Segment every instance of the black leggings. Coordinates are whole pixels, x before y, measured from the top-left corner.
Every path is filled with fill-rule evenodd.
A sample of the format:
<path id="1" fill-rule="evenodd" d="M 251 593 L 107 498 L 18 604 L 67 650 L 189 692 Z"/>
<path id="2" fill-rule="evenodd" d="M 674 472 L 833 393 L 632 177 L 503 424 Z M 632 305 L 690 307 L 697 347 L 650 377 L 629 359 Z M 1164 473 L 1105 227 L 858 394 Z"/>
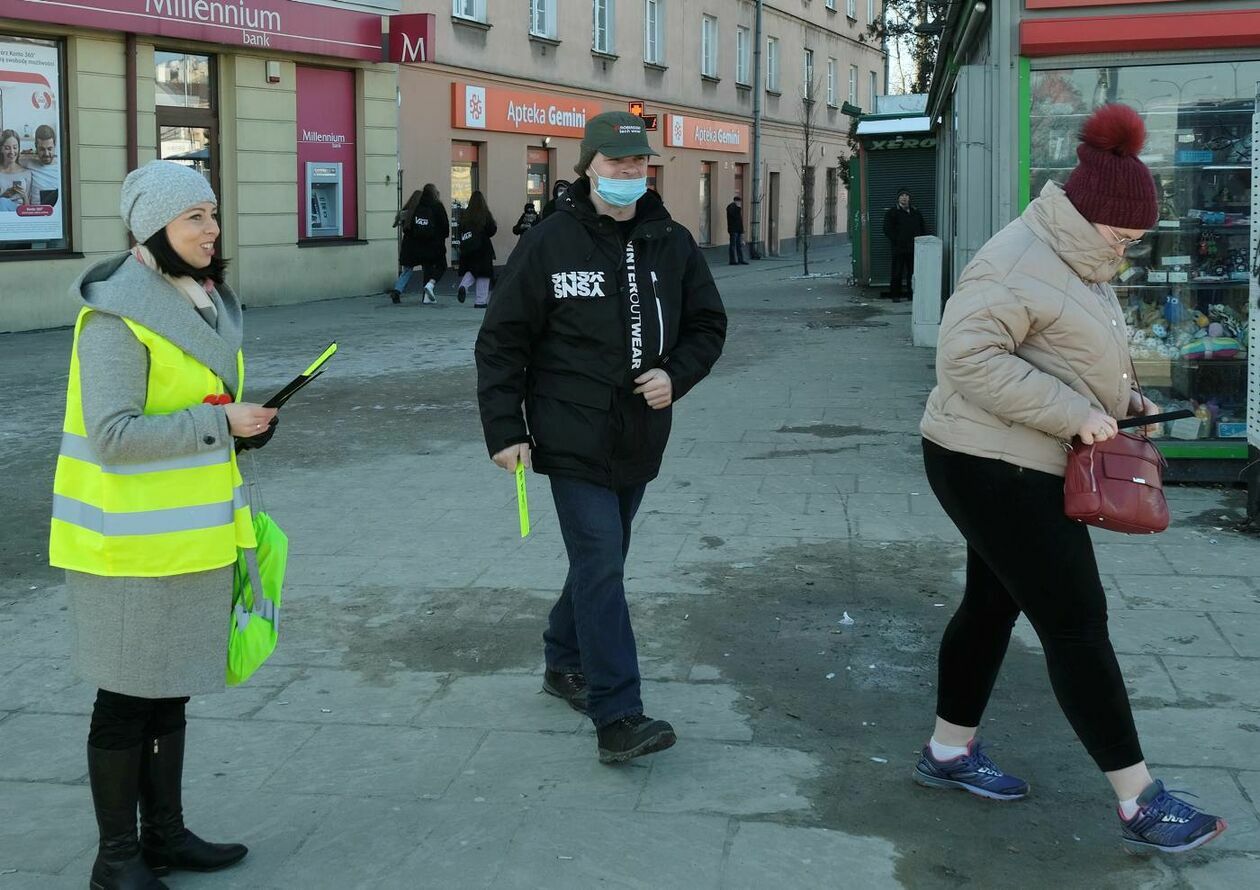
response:
<path id="1" fill-rule="evenodd" d="M 1063 515 L 1063 478 L 998 461 L 952 452 L 924 439 L 925 466 L 934 494 L 968 543 L 965 596 L 942 637 L 939 658 L 937 715 L 960 726 L 977 726 L 987 704 L 1019 613 L 1026 614 L 1042 644 L 1053 690 L 1074 731 L 1103 772 L 1126 768 L 1143 760 L 1124 682 L 1108 635 L 1106 601 L 1087 528 Z"/>
<path id="2" fill-rule="evenodd" d="M 92 715 L 89 737 L 89 745 L 98 749 L 123 750 L 141 745 L 146 739 L 162 737 L 185 727 L 185 705 L 190 700 L 186 697 L 176 698 L 150 699 L 135 697 L 99 689 Z"/>

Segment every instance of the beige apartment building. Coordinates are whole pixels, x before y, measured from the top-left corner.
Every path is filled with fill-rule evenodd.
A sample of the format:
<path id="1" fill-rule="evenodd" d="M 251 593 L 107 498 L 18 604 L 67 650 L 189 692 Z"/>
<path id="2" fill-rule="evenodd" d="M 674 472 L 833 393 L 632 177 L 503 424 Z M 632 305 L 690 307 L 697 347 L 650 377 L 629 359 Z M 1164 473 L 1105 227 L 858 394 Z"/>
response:
<path id="1" fill-rule="evenodd" d="M 735 194 L 742 194 L 746 218 L 752 207 L 753 44 L 755 3 L 742 0 L 450 0 L 402 0 L 402 13 L 435 13 L 426 61 L 400 66 L 400 164 L 404 195 L 432 181 L 457 211 L 474 189 L 483 190 L 500 225 L 496 245 L 501 262 L 516 241 L 510 230 L 526 202 L 542 205 L 557 179 L 573 179 L 584 122 L 602 110 L 624 110 L 638 100 L 658 124 L 650 139 L 658 152 L 648 176 L 672 213 L 703 245 L 727 243 L 725 208 Z M 850 120 L 840 109 L 845 102 L 869 109 L 884 83 L 884 57 L 878 42 L 867 35 L 868 24 L 882 13 L 882 0 L 767 0 L 763 13 L 762 239 L 770 254 L 791 251 L 800 221 L 801 180 L 792 156 L 800 154 L 802 102 L 807 81 L 815 83 L 814 118 L 819 148 L 814 157 L 815 218 L 809 223 L 815 236 L 843 236 L 847 224 L 846 195 L 839 176 Z"/>
<path id="2" fill-rule="evenodd" d="M 77 0 L 74 4 L 0 0 L 0 132 L 20 146 L 19 164 L 31 175 L 21 200 L 0 200 L 0 332 L 70 324 L 78 310 L 67 288 L 91 262 L 129 248 L 129 237 L 119 218 L 120 185 L 129 170 L 156 157 L 193 165 L 211 179 L 221 200 L 222 253 L 231 260 L 230 281 L 250 306 L 292 302 L 380 291 L 395 272 L 394 214 L 397 203 L 397 67 L 383 62 L 382 33 L 398 1 L 341 3 L 330 0 Z M 57 150 L 52 164 L 39 164 L 36 149 L 52 140 Z"/>

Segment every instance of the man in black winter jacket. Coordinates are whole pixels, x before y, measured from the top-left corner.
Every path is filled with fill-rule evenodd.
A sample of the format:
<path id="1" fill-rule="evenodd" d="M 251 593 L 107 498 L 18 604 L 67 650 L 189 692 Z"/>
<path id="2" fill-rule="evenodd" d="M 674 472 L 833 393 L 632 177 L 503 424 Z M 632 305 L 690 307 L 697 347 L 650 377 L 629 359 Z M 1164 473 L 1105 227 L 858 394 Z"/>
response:
<path id="1" fill-rule="evenodd" d="M 893 301 L 898 302 L 903 296 L 903 279 L 905 280 L 907 293 L 911 290 L 914 270 L 914 239 L 927 233 L 923 216 L 911 203 L 911 196 L 908 190 L 902 189 L 898 194 L 897 204 L 887 211 L 884 221 L 884 234 L 891 244 L 892 251 L 890 281 L 890 290 Z"/>
<path id="2" fill-rule="evenodd" d="M 742 200 L 740 195 L 735 195 L 731 203 L 727 205 L 726 212 L 727 218 L 729 265 L 748 264 L 743 255 L 743 247 L 744 225 L 742 211 Z"/>
<path id="3" fill-rule="evenodd" d="M 669 723 L 644 717 L 636 646 L 622 582 L 632 523 L 647 484 L 657 476 L 670 431 L 672 405 L 706 376 L 721 354 L 726 332 L 726 313 L 705 261 L 690 233 L 670 217 L 657 193 L 646 190 L 647 157 L 652 154 L 641 119 L 622 111 L 592 117 L 587 125 L 575 184 L 557 200 L 557 211 L 526 232 L 509 259 L 477 339 L 478 397 L 487 448 L 495 463 L 510 472 L 520 463 L 548 476 L 571 569 L 544 636 L 546 667 L 543 689 L 589 715 L 596 727 L 600 762 L 620 762 L 672 746 L 676 735 Z"/>

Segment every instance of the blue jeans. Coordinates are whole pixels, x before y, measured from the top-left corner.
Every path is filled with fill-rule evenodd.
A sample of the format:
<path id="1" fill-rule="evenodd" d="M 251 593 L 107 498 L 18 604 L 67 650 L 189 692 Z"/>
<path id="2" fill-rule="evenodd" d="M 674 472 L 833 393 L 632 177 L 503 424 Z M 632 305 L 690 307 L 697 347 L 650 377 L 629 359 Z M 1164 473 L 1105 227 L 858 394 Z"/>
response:
<path id="1" fill-rule="evenodd" d="M 550 485 L 570 565 L 563 592 L 551 612 L 544 638 L 547 669 L 563 673 L 584 673 L 588 689 L 588 714 L 597 727 L 643 712 L 636 644 L 630 620 L 623 581 L 625 559 L 629 549 L 632 523 L 646 488 L 646 483 L 617 491 L 577 479 L 553 476 Z"/>

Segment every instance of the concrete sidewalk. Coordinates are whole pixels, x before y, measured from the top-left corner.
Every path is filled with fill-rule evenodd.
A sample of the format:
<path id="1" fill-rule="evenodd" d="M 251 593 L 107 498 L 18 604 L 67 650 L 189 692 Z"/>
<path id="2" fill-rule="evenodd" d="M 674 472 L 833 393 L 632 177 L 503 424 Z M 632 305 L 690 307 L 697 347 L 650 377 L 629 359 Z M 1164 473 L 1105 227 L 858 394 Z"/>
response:
<path id="1" fill-rule="evenodd" d="M 251 396 L 269 393 L 335 337 L 343 349 L 329 373 L 287 408 L 274 442 L 243 468 L 261 479 L 266 506 L 293 541 L 280 649 L 248 685 L 191 702 L 185 805 L 191 827 L 208 838 L 249 842 L 250 857 L 228 873 L 170 877 L 172 888 L 813 888 L 974 887 L 1205 888 L 1254 886 L 1260 873 L 1260 585 L 1260 548 L 1231 527 L 1243 515 L 1241 491 L 1174 488 L 1175 528 L 1155 539 L 1096 534 L 1116 639 L 1149 759 L 1170 787 L 1191 789 L 1232 824 L 1227 836 L 1186 860 L 1145 860 L 1122 855 L 1107 787 L 1067 727 L 1049 689 L 1035 637 L 1021 623 L 983 731 L 1004 767 L 1031 780 L 1035 796 L 1019 805 L 995 805 L 914 787 L 908 771 L 931 726 L 936 641 L 961 593 L 963 546 L 925 485 L 916 427 L 932 378 L 932 353 L 909 346 L 909 311 L 847 288 L 848 248 L 820 251 L 808 280 L 793 256 L 715 270 L 732 317 L 727 352 L 712 377 L 679 404 L 663 476 L 647 490 L 627 572 L 650 714 L 673 720 L 681 738 L 675 749 L 616 769 L 598 765 L 590 724 L 540 691 L 542 625 L 567 567 L 545 479 L 530 477 L 534 534 L 518 539 L 512 479 L 487 460 L 476 415 L 471 346 L 481 314 L 444 294 L 436 307 L 372 297 L 247 313 Z M 93 691 L 73 678 L 68 661 L 71 630 L 60 574 L 45 567 L 49 493 L 60 426 L 69 331 L 0 336 L 0 466 L 8 483 L 0 520 L 0 889 L 83 888 L 96 842 L 83 751 Z"/>

